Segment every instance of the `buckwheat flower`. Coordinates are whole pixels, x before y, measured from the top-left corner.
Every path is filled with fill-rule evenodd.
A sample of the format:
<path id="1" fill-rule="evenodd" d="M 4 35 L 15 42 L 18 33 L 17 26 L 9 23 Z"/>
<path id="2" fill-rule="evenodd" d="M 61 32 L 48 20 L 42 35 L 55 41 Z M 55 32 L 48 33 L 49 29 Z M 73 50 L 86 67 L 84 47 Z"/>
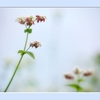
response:
<path id="1" fill-rule="evenodd" d="M 26 24 L 28 26 L 32 26 L 34 23 L 34 21 L 27 21 Z"/>
<path id="2" fill-rule="evenodd" d="M 44 23 L 46 18 L 47 17 L 43 16 L 36 15 L 37 23 L 42 22 L 43 21 Z"/>
<path id="3" fill-rule="evenodd" d="M 76 66 L 75 70 L 74 68 L 74 72 L 75 74 L 79 74 L 83 71 Z"/>
<path id="4" fill-rule="evenodd" d="M 17 18 L 17 20 L 19 23 L 30 27 L 31 26 L 35 23 L 36 20 L 38 24 L 40 22 L 45 22 L 46 17 L 44 16 L 42 16 L 36 15 L 35 19 L 33 16 L 27 17 L 21 17 Z"/>
<path id="5" fill-rule="evenodd" d="M 34 17 L 32 16 L 28 17 L 21 17 L 17 18 L 17 21 L 21 24 L 25 24 L 27 26 L 32 26 L 30 25 L 34 24 Z"/>
<path id="6" fill-rule="evenodd" d="M 38 41 L 34 41 L 33 43 L 30 43 L 30 47 L 33 47 L 38 48 L 40 45 L 40 48 L 42 44 Z"/>
<path id="7" fill-rule="evenodd" d="M 34 24 L 34 20 L 35 20 L 33 16 L 29 16 L 31 17 L 26 17 L 25 22 L 26 20 L 26 25 L 29 26 L 27 25 L 32 26 L 30 25 Z"/>
<path id="8" fill-rule="evenodd" d="M 73 80 L 75 78 L 70 74 L 65 74 L 64 76 L 66 79 Z"/>
<path id="9" fill-rule="evenodd" d="M 16 19 L 18 20 L 17 21 L 21 24 L 25 24 L 25 17 L 20 17 Z"/>
<path id="10" fill-rule="evenodd" d="M 26 22 L 29 22 L 30 20 L 27 16 L 25 19 Z"/>
<path id="11" fill-rule="evenodd" d="M 32 16 L 30 16 L 30 19 L 34 19 L 34 17 Z"/>
<path id="12" fill-rule="evenodd" d="M 91 76 L 93 74 L 93 70 L 88 70 L 90 71 L 86 71 L 82 74 L 85 76 Z"/>

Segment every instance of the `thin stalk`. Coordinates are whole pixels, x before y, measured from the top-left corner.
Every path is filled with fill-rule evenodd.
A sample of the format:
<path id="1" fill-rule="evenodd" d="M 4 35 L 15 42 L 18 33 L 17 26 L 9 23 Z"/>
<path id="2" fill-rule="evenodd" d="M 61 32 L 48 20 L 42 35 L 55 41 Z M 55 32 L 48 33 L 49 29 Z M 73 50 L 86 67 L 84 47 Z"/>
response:
<path id="1" fill-rule="evenodd" d="M 6 92 L 7 91 L 15 75 L 21 62 L 24 55 L 21 55 L 21 56 L 18 63 L 12 76 L 5 90 L 3 91 Z M 28 39 L 28 32 L 26 38 L 26 39 L 24 47 L 24 51 L 26 48 L 26 47 Z"/>
<path id="2" fill-rule="evenodd" d="M 80 74 L 78 74 L 77 83 L 78 86 L 80 86 L 80 82 L 78 81 L 80 78 Z M 77 92 L 80 92 L 79 88 L 77 88 Z"/>
<path id="3" fill-rule="evenodd" d="M 30 47 L 29 45 L 29 48 L 25 51 L 28 51 Z"/>
<path id="4" fill-rule="evenodd" d="M 12 76 L 5 90 L 3 91 L 6 92 L 7 91 L 15 75 L 18 68 L 23 57 L 23 55 L 22 55 L 18 63 Z"/>
<path id="5" fill-rule="evenodd" d="M 28 39 L 28 32 L 26 38 L 26 39 L 24 47 L 24 51 L 26 48 L 26 47 Z"/>

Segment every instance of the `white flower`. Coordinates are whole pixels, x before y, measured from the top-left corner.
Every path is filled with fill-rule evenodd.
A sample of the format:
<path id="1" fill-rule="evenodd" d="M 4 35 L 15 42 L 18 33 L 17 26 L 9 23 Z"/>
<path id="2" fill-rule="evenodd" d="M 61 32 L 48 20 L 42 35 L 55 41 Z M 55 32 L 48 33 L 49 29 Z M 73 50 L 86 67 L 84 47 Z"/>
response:
<path id="1" fill-rule="evenodd" d="M 30 43 L 30 47 L 33 47 L 38 48 L 40 45 L 40 48 L 42 44 L 38 41 L 34 41 L 33 43 Z"/>

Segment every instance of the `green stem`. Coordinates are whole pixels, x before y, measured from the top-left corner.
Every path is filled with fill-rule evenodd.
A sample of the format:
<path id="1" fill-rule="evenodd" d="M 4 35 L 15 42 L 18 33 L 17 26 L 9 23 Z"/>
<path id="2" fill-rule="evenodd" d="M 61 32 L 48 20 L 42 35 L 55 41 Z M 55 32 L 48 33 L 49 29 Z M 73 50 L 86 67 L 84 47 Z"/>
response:
<path id="1" fill-rule="evenodd" d="M 77 85 L 80 86 L 80 82 L 78 81 L 80 78 L 80 74 L 78 74 L 77 81 Z M 80 92 L 79 88 L 77 88 L 77 92 Z"/>
<path id="2" fill-rule="evenodd" d="M 18 63 L 12 76 L 5 90 L 3 91 L 6 92 L 7 91 L 15 75 L 21 62 L 24 55 L 21 55 L 21 57 Z M 28 39 L 28 32 L 26 38 L 26 39 L 24 47 L 24 51 L 26 48 L 26 47 Z"/>
<path id="3" fill-rule="evenodd" d="M 29 48 L 25 51 L 28 51 L 30 47 L 29 45 Z"/>
<path id="4" fill-rule="evenodd" d="M 6 92 L 7 91 L 14 77 L 19 66 L 23 57 L 23 55 L 22 55 L 18 63 L 12 76 L 5 90 L 3 91 Z"/>
<path id="5" fill-rule="evenodd" d="M 26 47 L 28 39 L 28 32 L 27 34 L 25 44 L 24 49 L 25 51 Z"/>

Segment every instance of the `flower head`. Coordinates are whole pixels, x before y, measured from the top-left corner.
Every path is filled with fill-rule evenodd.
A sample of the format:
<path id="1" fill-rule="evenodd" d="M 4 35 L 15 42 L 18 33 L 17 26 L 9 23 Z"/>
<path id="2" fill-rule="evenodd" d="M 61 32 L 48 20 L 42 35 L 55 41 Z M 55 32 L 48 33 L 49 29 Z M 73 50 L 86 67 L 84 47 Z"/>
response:
<path id="1" fill-rule="evenodd" d="M 74 73 L 77 74 L 79 74 L 83 71 L 77 67 L 74 69 Z"/>
<path id="2" fill-rule="evenodd" d="M 30 25 L 34 24 L 34 20 L 35 20 L 33 16 L 29 16 L 31 17 L 26 17 L 25 22 L 26 20 L 26 25 L 28 26 L 32 26 Z"/>
<path id="3" fill-rule="evenodd" d="M 39 41 L 35 41 L 32 43 L 30 43 L 30 47 L 34 47 L 37 48 L 42 45 Z"/>
<path id="4" fill-rule="evenodd" d="M 18 20 L 17 21 L 21 24 L 25 24 L 25 17 L 20 17 L 16 19 Z"/>
<path id="5" fill-rule="evenodd" d="M 27 17 L 21 17 L 17 18 L 17 21 L 21 24 L 28 26 L 32 26 L 33 25 L 35 21 L 40 22 L 44 21 L 42 22 L 44 22 L 46 18 L 47 17 L 43 16 L 36 15 L 35 19 L 33 16 Z"/>
<path id="6" fill-rule="evenodd" d="M 70 74 L 65 74 L 64 76 L 66 79 L 73 80 L 75 78 Z"/>
<path id="7" fill-rule="evenodd" d="M 36 16 L 37 23 L 42 22 L 42 21 L 45 22 L 46 17 L 45 16 L 41 16 L 37 15 Z"/>
<path id="8" fill-rule="evenodd" d="M 91 76 L 93 74 L 93 70 L 89 70 L 87 71 L 86 71 L 82 74 L 85 76 Z"/>

